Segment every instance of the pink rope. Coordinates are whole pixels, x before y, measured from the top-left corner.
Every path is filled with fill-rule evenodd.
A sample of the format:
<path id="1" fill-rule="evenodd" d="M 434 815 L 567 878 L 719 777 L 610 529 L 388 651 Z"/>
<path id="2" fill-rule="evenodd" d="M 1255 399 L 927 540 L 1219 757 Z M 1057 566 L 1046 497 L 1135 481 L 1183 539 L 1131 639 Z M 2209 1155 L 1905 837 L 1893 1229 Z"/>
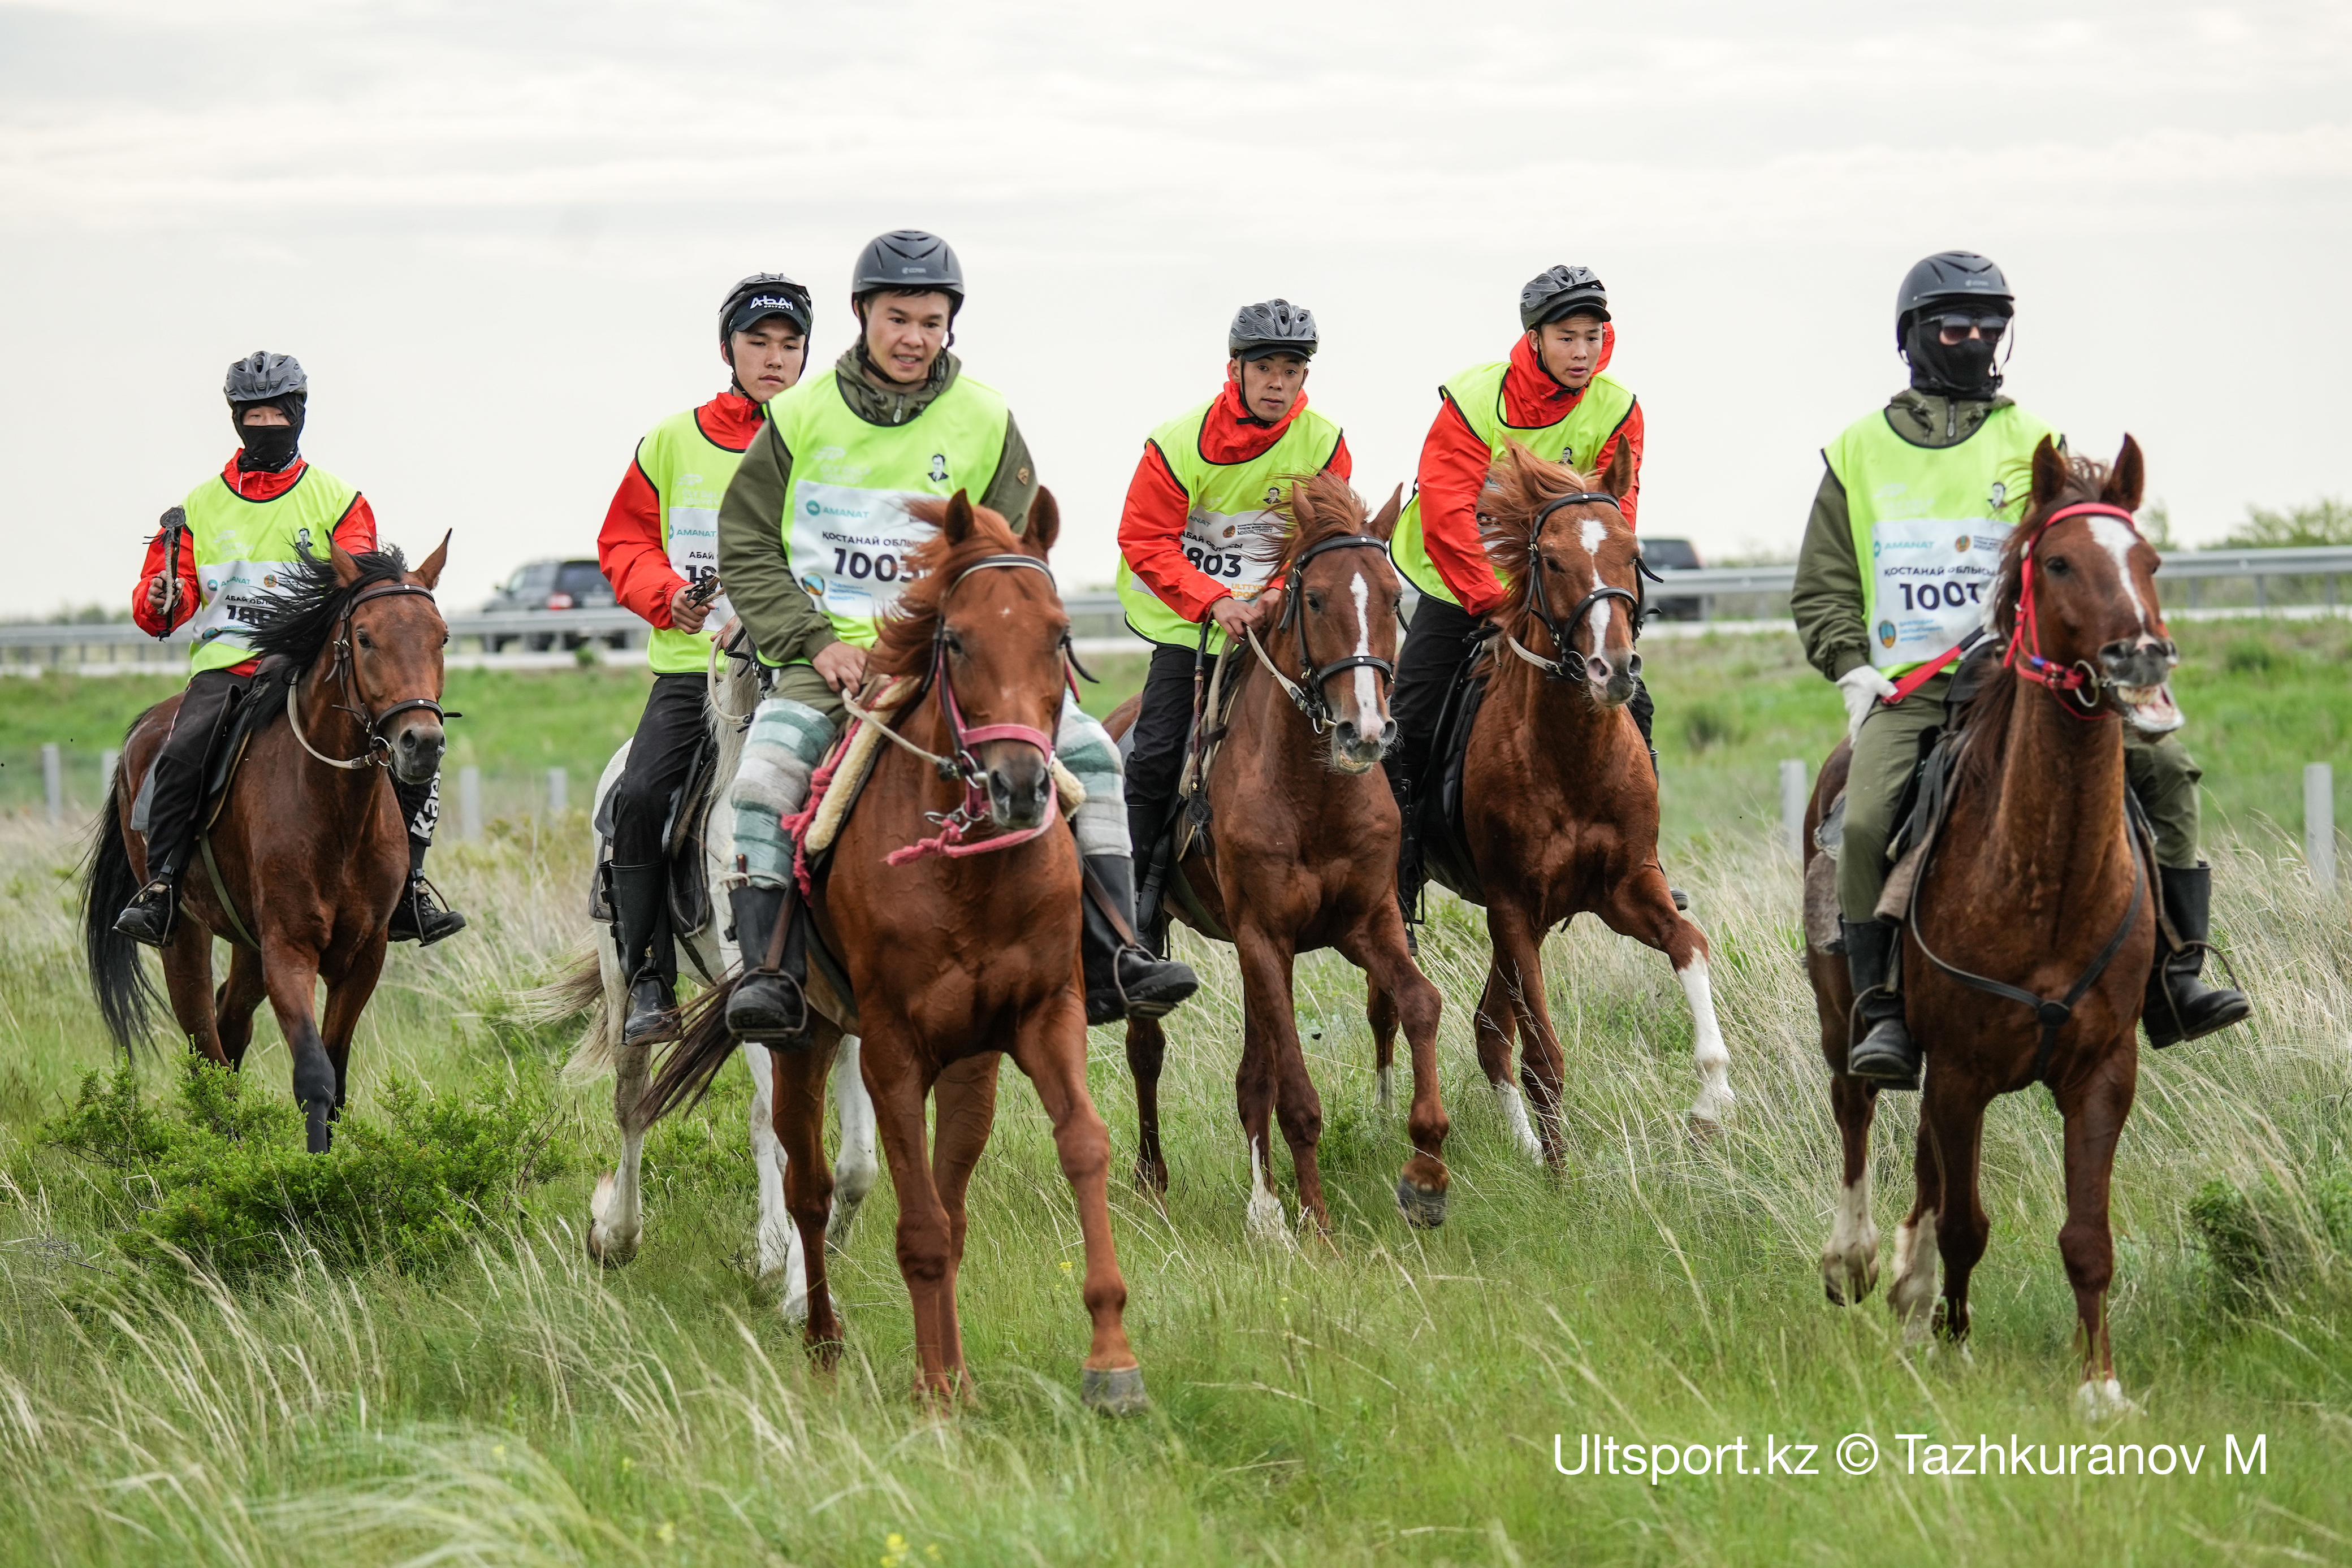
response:
<path id="1" fill-rule="evenodd" d="M 780 827 L 791 836 L 794 848 L 793 875 L 803 897 L 813 897 L 813 881 L 806 848 L 807 834 L 829 791 L 832 781 L 851 744 L 856 727 L 851 727 L 837 741 L 823 764 L 812 774 L 809 800 L 800 812 L 780 818 Z"/>
<path id="2" fill-rule="evenodd" d="M 953 820 L 943 825 L 940 834 L 890 852 L 885 858 L 885 864 L 894 867 L 935 854 L 951 858 L 965 858 L 1011 848 L 1040 837 L 1058 821 L 1058 792 L 1050 784 L 1045 817 L 1037 827 L 970 841 L 963 840 L 963 827 Z"/>

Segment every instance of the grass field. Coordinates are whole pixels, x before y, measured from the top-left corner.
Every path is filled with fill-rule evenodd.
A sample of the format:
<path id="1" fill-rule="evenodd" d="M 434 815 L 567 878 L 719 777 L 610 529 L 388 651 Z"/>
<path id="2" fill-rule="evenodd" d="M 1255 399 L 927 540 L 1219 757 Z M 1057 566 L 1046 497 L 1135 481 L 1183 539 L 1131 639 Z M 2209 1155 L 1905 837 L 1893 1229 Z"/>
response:
<path id="1" fill-rule="evenodd" d="M 1986 1131 L 1992 1249 L 1976 1278 L 1973 1355 L 1906 1353 L 1880 1298 L 1843 1312 L 1823 1304 L 1818 1272 L 1836 1164 L 1799 942 L 1794 870 L 1770 841 L 1777 758 L 1818 757 L 1836 730 L 1834 700 L 1780 638 L 1652 644 L 1674 872 L 1709 933 L 1739 1110 L 1727 1136 L 1701 1147 L 1681 1132 L 1694 1088 L 1688 1015 L 1663 959 L 1581 923 L 1549 946 L 1552 999 L 1569 1053 L 1570 1168 L 1554 1177 L 1521 1162 L 1474 1066 L 1465 1016 L 1485 957 L 1470 912 L 1443 907 L 1423 950 L 1448 1005 L 1441 1037 L 1456 1198 L 1442 1232 L 1408 1233 L 1388 1195 L 1407 1148 L 1400 1118 L 1377 1110 L 1356 978 L 1328 957 L 1304 963 L 1298 1004 L 1325 1103 L 1334 1246 L 1252 1247 L 1242 1236 L 1248 1174 L 1231 1112 L 1240 993 L 1228 952 L 1191 944 L 1208 988 L 1172 1021 L 1164 1109 L 1175 1184 L 1164 1213 L 1115 1185 L 1115 1224 L 1154 1412 L 1113 1425 L 1076 1407 L 1085 1335 L 1074 1217 L 1034 1097 L 1013 1084 L 977 1180 L 961 1301 L 979 1407 L 939 1422 L 910 1405 L 911 1333 L 884 1183 L 835 1267 L 850 1345 L 835 1376 L 814 1375 L 751 1270 L 745 1073 L 649 1147 L 647 1240 L 629 1270 L 600 1273 L 579 1244 L 588 1187 L 614 1148 L 607 1087 L 552 1083 L 567 1039 L 519 1020 L 516 996 L 559 967 L 580 936 L 583 823 L 513 818 L 480 842 L 436 850 L 435 873 L 477 926 L 428 954 L 397 950 L 357 1048 L 354 1111 L 378 1115 L 402 1079 L 471 1102 L 505 1084 L 554 1177 L 471 1219 L 470 1241 L 438 1264 L 308 1254 L 223 1281 L 122 1241 L 178 1197 L 58 1144 L 53 1122 L 109 1054 L 84 990 L 70 912 L 77 841 L 21 812 L 0 820 L 0 1561 L 172 1563 L 2198 1563 L 2352 1561 L 2352 1113 L 2347 904 L 2315 895 L 2291 852 L 2301 763 L 2342 756 L 2352 701 L 2347 627 L 2193 627 L 2181 685 L 2217 830 L 2219 925 L 2260 1010 L 2252 1029 L 2147 1059 L 2116 1173 L 2118 1361 L 2145 1415 L 2095 1431 L 2073 1416 L 2072 1305 L 2053 1242 L 2061 1214 L 2056 1118 L 2039 1091 L 1999 1103 Z M 642 677 L 454 675 L 461 762 L 505 771 L 568 766 L 579 800 L 640 700 Z M 1967 1478 L 1906 1473 L 1905 1432 L 1940 1444 L 2179 1446 L 2196 1473 Z M 157 692 L 111 681 L 0 683 L 0 749 L 11 776 L 40 741 L 108 736 Z M 1770 1442 L 1819 1445 L 1804 1474 L 1563 1477 L 1585 1432 L 1638 1444 L 1706 1445 L 1761 1472 Z M 2196 1221 L 2217 1179 L 2257 1193 L 2259 1275 Z M 1890 1234 L 1907 1195 L 1911 1113 L 1898 1098 L 1880 1121 L 1876 1218 Z M 1117 1034 L 1097 1031 L 1091 1081 L 1122 1159 L 1132 1155 L 1133 1111 Z M 262 1026 L 250 1092 L 288 1097 L 284 1047 Z M 1847 1476 L 1832 1450 L 1850 1433 L 1876 1440 L 1877 1469 Z M 167 1101 L 179 1071 L 167 1051 L 142 1070 L 147 1101 Z M 2223 1473 L 2261 1435 L 2263 1472 Z"/>

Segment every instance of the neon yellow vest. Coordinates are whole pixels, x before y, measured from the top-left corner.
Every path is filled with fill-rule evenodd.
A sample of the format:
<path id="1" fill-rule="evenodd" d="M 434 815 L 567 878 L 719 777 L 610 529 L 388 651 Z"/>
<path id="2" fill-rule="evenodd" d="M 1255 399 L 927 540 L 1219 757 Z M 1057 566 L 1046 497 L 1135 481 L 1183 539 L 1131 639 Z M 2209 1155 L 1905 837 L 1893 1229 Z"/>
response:
<path id="1" fill-rule="evenodd" d="M 908 514 L 908 500 L 967 491 L 976 503 L 992 485 L 1003 448 L 1010 416 L 1001 393 L 961 374 L 913 420 L 898 427 L 871 424 L 848 408 L 836 385 L 836 371 L 829 370 L 772 399 L 766 411 L 793 459 L 781 532 L 788 565 L 801 586 L 829 616 L 840 639 L 860 646 L 873 646 L 882 617 L 904 586 L 908 551 L 934 531 Z"/>
<path id="2" fill-rule="evenodd" d="M 1268 510 L 1282 499 L 1286 480 L 1321 473 L 1338 451 L 1341 429 L 1310 406 L 1302 410 L 1265 454 L 1242 463 L 1223 465 L 1207 459 L 1199 449 L 1205 421 L 1219 401 L 1214 399 L 1156 429 L 1150 438 L 1191 501 L 1184 530 L 1184 555 L 1192 564 L 1245 601 L 1265 588 L 1286 526 Z M 1161 601 L 1122 557 L 1116 583 L 1129 625 L 1140 635 L 1158 643 L 1198 647 L 1200 629 Z M 1221 653 L 1227 640 L 1221 631 L 1211 632 L 1209 650 Z"/>
<path id="3" fill-rule="evenodd" d="M 742 455 L 713 443 L 702 430 L 693 409 L 665 420 L 642 438 L 635 460 L 656 491 L 664 549 L 673 570 L 691 584 L 716 574 L 719 509 Z M 654 630 L 648 643 L 649 664 L 656 674 L 699 673 L 707 670 L 713 630 L 688 632 L 673 628 Z M 712 601 L 704 626 L 716 629 L 732 614 L 723 593 Z"/>
<path id="4" fill-rule="evenodd" d="M 1891 677 L 1944 654 L 1981 621 L 2005 538 L 2019 520 L 2031 488 L 2032 453 L 2052 427 L 2011 403 L 1993 411 L 1972 434 L 1953 447 L 1916 446 L 1895 431 L 1883 409 L 1853 423 L 1823 454 L 1845 493 L 1863 591 L 1872 664 Z"/>
<path id="5" fill-rule="evenodd" d="M 358 497 L 359 491 L 314 465 L 307 465 L 291 489 L 269 501 L 249 501 L 231 489 L 224 477 L 216 474 L 191 492 L 184 503 L 199 583 L 200 605 L 189 626 L 194 641 L 190 674 L 236 665 L 255 656 L 241 630 L 257 617 L 262 602 L 278 591 L 280 577 L 304 555 L 321 559 L 330 555 L 335 528 Z"/>
<path id="6" fill-rule="evenodd" d="M 1568 415 L 1552 425 L 1517 427 L 1506 423 L 1502 392 L 1509 363 L 1504 361 L 1467 370 L 1443 385 L 1443 392 L 1461 413 L 1474 433 L 1487 444 L 1492 462 L 1503 459 L 1508 441 L 1517 440 L 1544 461 L 1588 466 L 1633 411 L 1636 400 L 1630 390 L 1605 374 L 1596 374 Z M 1422 591 L 1458 604 L 1458 598 L 1447 588 L 1426 550 L 1418 491 L 1400 518 L 1390 550 L 1395 565 Z"/>

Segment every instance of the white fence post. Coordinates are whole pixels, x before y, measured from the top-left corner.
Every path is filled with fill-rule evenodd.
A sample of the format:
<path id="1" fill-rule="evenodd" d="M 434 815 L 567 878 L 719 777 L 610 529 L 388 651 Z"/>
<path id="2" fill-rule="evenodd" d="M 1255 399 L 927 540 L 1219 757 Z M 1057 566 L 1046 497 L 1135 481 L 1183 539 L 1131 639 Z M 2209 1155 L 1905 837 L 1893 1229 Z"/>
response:
<path id="1" fill-rule="evenodd" d="M 41 747 L 40 755 L 47 820 L 53 823 L 61 821 L 64 814 L 63 772 L 61 748 L 58 743 L 47 743 Z"/>
<path id="2" fill-rule="evenodd" d="M 2305 843 L 2307 867 L 2314 885 L 2323 893 L 2332 893 L 2336 886 L 2336 849 L 2333 802 L 2332 766 L 2325 763 L 2307 764 L 2304 773 Z"/>
<path id="3" fill-rule="evenodd" d="M 554 767 L 548 769 L 546 781 L 547 787 L 547 808 L 551 817 L 560 817 L 568 811 L 568 772 L 563 767 Z"/>
<path id="4" fill-rule="evenodd" d="M 479 841 L 483 832 L 483 817 L 481 799 L 481 778 L 478 767 L 469 765 L 461 768 L 459 776 L 459 800 L 460 837 L 468 841 Z"/>
<path id="5" fill-rule="evenodd" d="M 120 765 L 120 752 L 116 749 L 110 748 L 101 751 L 100 767 L 101 793 L 111 787 Z"/>
<path id="6" fill-rule="evenodd" d="M 1803 826 L 1810 793 L 1807 766 L 1801 759 L 1783 759 L 1779 766 L 1780 805 L 1784 841 L 1792 855 L 1801 862 L 1803 856 Z"/>

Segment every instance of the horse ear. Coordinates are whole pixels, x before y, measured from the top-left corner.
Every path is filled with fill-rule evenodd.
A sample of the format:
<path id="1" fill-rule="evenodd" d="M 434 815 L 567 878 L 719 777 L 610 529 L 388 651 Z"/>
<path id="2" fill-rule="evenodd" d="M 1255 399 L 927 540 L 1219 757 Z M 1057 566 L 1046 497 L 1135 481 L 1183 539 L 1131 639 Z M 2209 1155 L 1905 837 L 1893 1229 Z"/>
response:
<path id="1" fill-rule="evenodd" d="M 1613 497 L 1621 500 L 1633 489 L 1637 473 L 1636 461 L 1631 443 L 1620 440 L 1617 444 L 1602 476 L 1602 488 Z"/>
<path id="2" fill-rule="evenodd" d="M 2061 492 L 2068 478 L 2066 464 L 2053 437 L 2046 434 L 2041 439 L 2032 455 L 2030 509 L 2040 510 Z"/>
<path id="3" fill-rule="evenodd" d="M 941 520 L 940 531 L 949 546 L 960 546 L 970 538 L 974 523 L 973 510 L 967 491 L 960 488 L 950 501 Z"/>
<path id="4" fill-rule="evenodd" d="M 331 539 L 330 560 L 340 585 L 347 588 L 358 580 L 362 571 L 357 560 L 339 542 Z"/>
<path id="5" fill-rule="evenodd" d="M 436 588 L 440 575 L 445 568 L 447 549 L 454 530 L 445 531 L 444 538 L 436 548 L 411 574 L 427 589 Z"/>
<path id="6" fill-rule="evenodd" d="M 2120 449 L 2101 492 L 2101 500 L 2127 511 L 2137 511 L 2142 499 L 2145 479 L 2144 458 L 2136 440 L 2126 433 Z"/>
<path id="7" fill-rule="evenodd" d="M 1050 490 L 1041 486 L 1034 497 L 1023 540 L 1028 553 L 1042 560 L 1046 559 L 1058 538 L 1059 527 L 1058 505 Z"/>
<path id="8" fill-rule="evenodd" d="M 1392 491 L 1391 495 L 1379 511 L 1369 521 L 1368 529 L 1371 536 L 1385 541 L 1391 540 L 1400 517 L 1402 497 L 1402 488 L 1401 483 Z"/>
<path id="9" fill-rule="evenodd" d="M 1314 525 L 1314 505 L 1310 482 L 1306 477 L 1292 479 L 1289 488 L 1288 510 L 1295 527 L 1301 530 L 1308 529 Z"/>

